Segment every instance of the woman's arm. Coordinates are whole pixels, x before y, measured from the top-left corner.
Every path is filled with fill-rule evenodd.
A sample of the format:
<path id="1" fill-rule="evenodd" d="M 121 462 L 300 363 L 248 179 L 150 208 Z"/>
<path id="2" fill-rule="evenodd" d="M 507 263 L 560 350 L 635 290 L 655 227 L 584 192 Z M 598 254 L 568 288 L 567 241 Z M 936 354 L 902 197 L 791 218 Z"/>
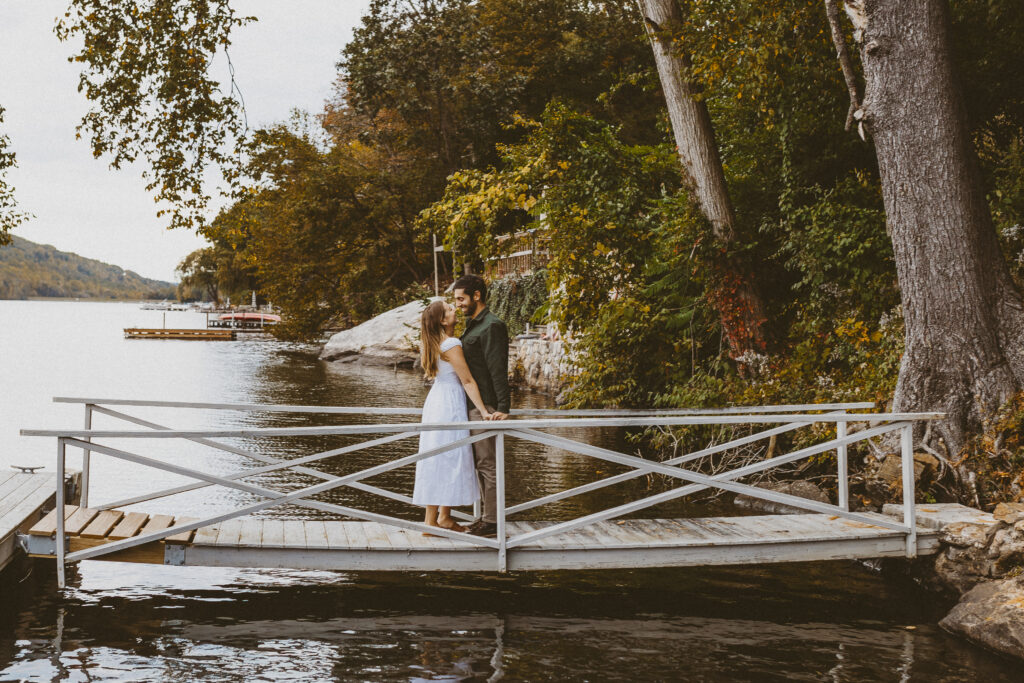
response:
<path id="1" fill-rule="evenodd" d="M 442 359 L 452 364 L 454 370 L 462 383 L 467 394 L 474 405 L 481 414 L 484 420 L 489 420 L 491 416 L 483 402 L 479 389 L 467 365 L 461 346 L 456 345 L 440 355 Z"/>

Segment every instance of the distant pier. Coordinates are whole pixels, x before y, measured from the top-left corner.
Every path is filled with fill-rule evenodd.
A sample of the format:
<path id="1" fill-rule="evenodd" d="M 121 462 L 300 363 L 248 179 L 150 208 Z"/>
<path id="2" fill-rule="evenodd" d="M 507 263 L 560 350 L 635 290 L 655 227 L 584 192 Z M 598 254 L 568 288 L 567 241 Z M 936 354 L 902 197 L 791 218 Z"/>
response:
<path id="1" fill-rule="evenodd" d="M 154 328 L 124 328 L 124 335 L 126 339 L 163 339 L 219 341 L 230 341 L 236 338 L 235 330 L 229 329 L 176 329 Z"/>

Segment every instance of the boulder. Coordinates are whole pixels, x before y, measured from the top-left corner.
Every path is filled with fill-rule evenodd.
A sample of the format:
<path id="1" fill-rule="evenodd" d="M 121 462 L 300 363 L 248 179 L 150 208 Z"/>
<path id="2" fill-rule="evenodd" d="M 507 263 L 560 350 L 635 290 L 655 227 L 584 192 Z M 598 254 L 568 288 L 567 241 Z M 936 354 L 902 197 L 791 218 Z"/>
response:
<path id="1" fill-rule="evenodd" d="M 893 499 L 893 494 L 902 490 L 902 457 L 897 454 L 888 454 L 876 470 L 865 479 L 865 491 L 872 504 L 881 505 Z M 914 454 L 914 468 L 915 486 L 919 489 L 927 485 L 934 480 L 939 468 L 939 460 L 928 453 L 920 452 Z"/>
<path id="2" fill-rule="evenodd" d="M 414 365 L 418 359 L 420 316 L 425 306 L 422 301 L 413 301 L 386 312 L 355 327 L 334 334 L 326 343 L 320 354 L 322 360 L 337 362 L 356 362 L 372 365 Z"/>
<path id="3" fill-rule="evenodd" d="M 962 594 L 976 586 L 979 582 L 1012 576 L 1024 569 L 1024 519 L 1012 525 L 999 520 L 994 524 L 978 524 L 963 522 L 949 524 L 942 528 L 940 539 L 945 546 L 935 559 L 935 574 L 940 583 L 949 588 Z"/>
<path id="4" fill-rule="evenodd" d="M 1008 524 L 1014 524 L 1024 519 L 1024 503 L 999 503 L 994 510 L 992 514 L 997 521 L 1004 522 Z"/>
<path id="5" fill-rule="evenodd" d="M 1013 578 L 982 583 L 971 589 L 940 623 L 941 627 L 954 634 L 962 636 L 977 644 L 1003 654 L 1018 658 L 1024 658 L 1024 575 Z"/>
<path id="6" fill-rule="evenodd" d="M 760 485 L 759 488 L 808 499 L 828 504 L 830 502 L 827 495 L 815 485 L 805 481 L 795 481 Z M 772 514 L 804 514 L 811 511 L 784 504 L 753 497 L 745 494 L 740 494 L 734 500 L 734 504 L 739 507 Z"/>

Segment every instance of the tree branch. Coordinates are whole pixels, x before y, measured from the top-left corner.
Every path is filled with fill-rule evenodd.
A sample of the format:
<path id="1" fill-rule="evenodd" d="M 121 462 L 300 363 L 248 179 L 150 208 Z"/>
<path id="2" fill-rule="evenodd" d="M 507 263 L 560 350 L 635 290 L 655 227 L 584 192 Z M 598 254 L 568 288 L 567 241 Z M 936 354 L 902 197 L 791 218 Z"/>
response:
<path id="1" fill-rule="evenodd" d="M 837 57 L 840 63 L 851 100 L 845 124 L 845 130 L 849 131 L 856 113 L 860 108 L 860 98 L 857 87 L 855 74 L 851 58 L 845 40 L 840 22 L 839 9 L 836 0 L 824 0 L 828 19 L 830 25 L 833 42 L 837 50 Z"/>

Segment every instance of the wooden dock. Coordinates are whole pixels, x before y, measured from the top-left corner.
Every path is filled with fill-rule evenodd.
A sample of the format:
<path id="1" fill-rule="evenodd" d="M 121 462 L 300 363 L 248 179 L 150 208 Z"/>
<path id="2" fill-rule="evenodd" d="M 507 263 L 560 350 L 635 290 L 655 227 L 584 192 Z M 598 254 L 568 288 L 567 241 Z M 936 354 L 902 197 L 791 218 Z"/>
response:
<path id="1" fill-rule="evenodd" d="M 0 570 L 6 568 L 14 558 L 19 549 L 16 535 L 24 533 L 38 522 L 45 511 L 54 508 L 56 476 L 54 473 L 37 473 L 10 471 L 0 472 Z M 77 490 L 80 475 L 76 473 L 70 477 L 71 486 Z"/>
<path id="2" fill-rule="evenodd" d="M 235 330 L 229 329 L 178 329 L 156 328 L 124 328 L 124 335 L 126 339 L 162 339 L 220 341 L 229 341 L 236 339 Z"/>
<path id="3" fill-rule="evenodd" d="M 23 539 L 31 555 L 56 559 L 58 587 L 65 587 L 64 567 L 86 559 L 182 565 L 348 570 L 480 571 L 621 569 L 903 557 L 933 554 L 938 548 L 938 509 L 948 517 L 978 520 L 983 513 L 968 508 L 914 505 L 913 423 L 942 418 L 942 413 L 847 413 L 870 408 L 871 404 L 821 404 L 668 411 L 543 411 L 514 411 L 513 419 L 489 422 L 366 422 L 309 426 L 179 429 L 124 412 L 130 406 L 194 409 L 374 416 L 419 415 L 419 408 L 288 406 L 261 404 L 222 404 L 106 399 L 60 398 L 60 402 L 84 404 L 86 428 L 23 430 L 22 435 L 57 438 L 57 474 L 63 473 L 69 448 L 190 478 L 194 481 L 159 490 L 121 492 L 126 497 L 89 507 L 67 507 L 61 494 L 54 504 L 60 511 L 32 527 Z M 369 483 L 375 478 L 450 450 L 494 438 L 496 469 L 496 539 L 429 527 L 417 520 L 419 509 L 398 517 L 371 506 L 357 508 L 321 500 L 321 494 L 346 487 L 413 507 L 409 494 Z M 521 500 L 509 501 L 506 494 L 506 443 L 508 439 L 613 463 L 627 470 Z M 889 515 L 850 509 L 847 447 L 884 434 L 899 435 L 904 508 Z M 590 444 L 576 436 L 582 430 L 611 427 L 670 427 L 686 425 L 736 425 L 742 431 L 733 439 L 659 461 Z M 802 510 L 805 514 L 641 520 L 642 511 L 712 488 Z M 837 502 L 814 501 L 746 483 L 741 479 L 826 453 L 834 453 L 838 477 Z M 570 519 L 542 518 L 539 508 L 652 474 L 674 481 L 677 485 Z M 700 460 L 819 423 L 825 440 L 770 457 L 750 459 L 713 473 L 698 469 Z M 140 504 L 207 487 L 239 491 L 250 495 L 243 506 L 211 513 L 183 508 L 180 517 L 139 512 Z M 151 439 L 190 441 L 231 455 L 232 463 L 209 472 L 139 452 L 132 444 Z M 272 439 L 360 437 L 354 442 L 287 458 L 222 439 Z M 316 463 L 393 443 L 365 468 L 339 476 L 312 466 Z M 285 489 L 258 483 L 252 476 L 287 469 L 311 478 L 307 485 Z M 414 437 L 432 430 L 464 431 L 470 436 L 419 451 Z M 285 506 L 314 510 L 317 520 L 268 518 L 269 509 Z M 94 413 L 125 421 L 135 428 L 126 430 L 91 429 Z M 257 466 L 234 469 L 238 456 L 256 461 Z M 574 429 L 573 437 L 545 431 Z M 111 439 L 129 443 L 124 449 L 110 445 Z M 453 511 L 455 518 L 467 520 L 467 512 Z M 89 506 L 86 483 L 81 505 Z M 851 433 L 850 422 L 864 425 Z"/>
<path id="4" fill-rule="evenodd" d="M 902 557 L 906 554 L 905 534 L 886 527 L 820 514 L 604 521 L 508 549 L 508 570 L 550 570 L 697 566 Z M 233 519 L 94 558 L 98 560 L 190 566 L 251 567 L 338 570 L 494 571 L 494 550 L 464 541 L 425 536 L 420 532 L 372 522 L 262 519 Z M 192 522 L 191 518 L 65 506 L 65 524 L 71 553 Z M 29 530 L 29 552 L 36 557 L 55 558 L 56 511 Z M 928 555 L 937 552 L 939 531 L 924 523 L 917 531 L 917 554 Z M 554 522 L 508 522 L 506 534 L 514 536 L 551 526 Z M 958 506 L 960 517 L 978 512 Z M 892 522 L 892 517 L 877 515 L 880 522 Z"/>

